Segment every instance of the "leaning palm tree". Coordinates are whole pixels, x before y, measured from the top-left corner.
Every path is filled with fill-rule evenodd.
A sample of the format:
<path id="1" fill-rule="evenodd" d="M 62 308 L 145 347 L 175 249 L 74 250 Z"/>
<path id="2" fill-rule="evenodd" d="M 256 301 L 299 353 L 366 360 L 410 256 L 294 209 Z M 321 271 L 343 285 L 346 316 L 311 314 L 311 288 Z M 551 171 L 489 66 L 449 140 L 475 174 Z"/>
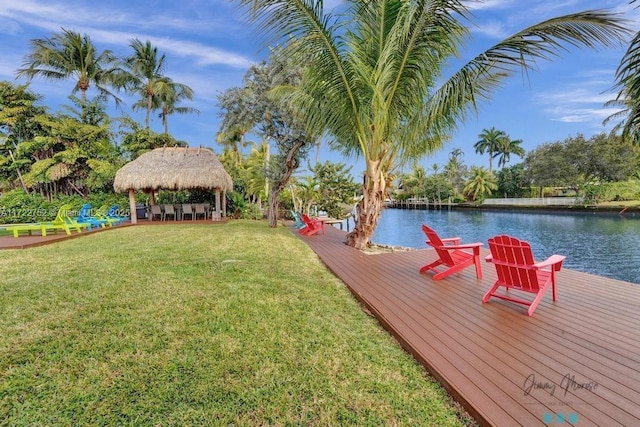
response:
<path id="1" fill-rule="evenodd" d="M 549 59 L 563 50 L 565 45 L 595 47 L 620 42 L 626 33 L 620 17 L 604 11 L 587 11 L 548 20 L 519 32 L 478 55 L 438 86 L 445 68 L 471 34 L 466 26 L 470 15 L 467 5 L 475 2 L 461 0 L 369 1 L 348 0 L 338 13 L 326 12 L 322 1 L 304 0 L 238 0 L 249 8 L 252 17 L 261 27 L 269 45 L 285 44 L 283 53 L 296 62 L 309 65 L 299 88 L 292 97 L 310 127 L 316 132 L 325 131 L 344 154 L 364 157 L 366 167 L 363 182 L 363 197 L 357 208 L 357 225 L 347 237 L 347 244 L 360 248 L 367 247 L 375 230 L 392 177 L 402 165 L 440 148 L 460 122 L 498 87 L 503 79 L 519 69 L 531 69 L 536 60 Z"/>
<path id="2" fill-rule="evenodd" d="M 484 129 L 478 136 L 479 140 L 474 145 L 477 154 L 483 154 L 488 153 L 489 157 L 489 171 L 492 172 L 492 163 L 493 159 L 500 150 L 500 148 L 508 138 L 507 134 L 501 130 L 497 130 L 494 126 L 489 129 Z"/>
<path id="3" fill-rule="evenodd" d="M 51 38 L 31 39 L 32 52 L 26 56 L 22 68 L 17 71 L 17 77 L 25 76 L 30 80 L 37 76 L 42 77 L 48 80 L 56 80 L 75 79 L 75 84 L 72 93 L 80 91 L 82 104 L 86 103 L 86 93 L 93 84 L 102 95 L 114 98 L 117 106 L 121 101 L 116 95 L 109 90 L 109 86 L 116 85 L 115 79 L 120 70 L 116 65 L 117 60 L 110 50 L 105 50 L 99 53 L 88 35 L 83 35 L 63 28 L 61 33 L 54 33 Z"/>

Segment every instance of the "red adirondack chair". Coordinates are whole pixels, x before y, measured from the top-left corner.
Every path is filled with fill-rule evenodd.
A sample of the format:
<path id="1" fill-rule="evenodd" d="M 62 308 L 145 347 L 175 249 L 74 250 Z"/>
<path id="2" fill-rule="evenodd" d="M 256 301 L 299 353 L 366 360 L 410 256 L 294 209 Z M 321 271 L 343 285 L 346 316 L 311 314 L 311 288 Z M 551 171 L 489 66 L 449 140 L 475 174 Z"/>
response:
<path id="1" fill-rule="evenodd" d="M 441 239 L 436 232 L 426 225 L 422 225 L 422 229 L 427 238 L 426 243 L 435 249 L 439 257 L 439 259 L 421 268 L 420 273 L 430 270 L 435 270 L 436 267 L 443 266 L 448 267 L 443 271 L 437 272 L 433 277 L 434 280 L 439 280 L 470 266 L 475 264 L 476 275 L 478 279 L 482 279 L 482 274 L 480 260 L 480 248 L 483 243 L 474 243 L 461 245 L 459 237 Z M 464 249 L 471 249 L 471 252 Z"/>
<path id="2" fill-rule="evenodd" d="M 560 270 L 565 256 L 553 255 L 543 262 L 536 263 L 529 243 L 507 235 L 498 235 L 489 239 L 490 255 L 486 257 L 486 261 L 494 264 L 496 268 L 498 279 L 492 287 L 485 295 L 482 300 L 485 304 L 492 296 L 528 306 L 528 315 L 532 316 L 536 308 L 551 285 L 553 293 L 553 301 L 556 301 L 556 272 Z M 530 301 L 514 296 L 496 293 L 502 286 L 508 291 L 512 289 L 535 294 L 534 300 Z"/>
<path id="3" fill-rule="evenodd" d="M 320 231 L 324 232 L 324 223 L 320 220 L 312 219 L 306 214 L 302 214 L 302 220 L 305 225 L 306 226 L 298 230 L 300 234 L 312 235 L 316 234 Z"/>

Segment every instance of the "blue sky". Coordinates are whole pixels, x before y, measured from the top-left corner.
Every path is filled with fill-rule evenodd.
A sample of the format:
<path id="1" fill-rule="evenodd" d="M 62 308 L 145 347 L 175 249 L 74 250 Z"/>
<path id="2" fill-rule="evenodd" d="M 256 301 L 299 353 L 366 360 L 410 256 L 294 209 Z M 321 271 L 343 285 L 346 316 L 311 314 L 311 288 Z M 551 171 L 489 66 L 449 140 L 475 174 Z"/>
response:
<path id="1" fill-rule="evenodd" d="M 265 55 L 260 39 L 233 2 L 217 0 L 145 1 L 108 0 L 104 1 L 60 0 L 0 0 L 0 79 L 22 83 L 26 80 L 15 80 L 15 73 L 30 50 L 29 39 L 48 37 L 64 28 L 88 35 L 100 50 L 108 49 L 121 56 L 130 55 L 129 41 L 134 38 L 151 42 L 167 55 L 166 75 L 177 81 L 188 85 L 195 91 L 195 99 L 187 105 L 200 109 L 201 115 L 176 115 L 169 118 L 170 132 L 178 139 L 185 140 L 192 146 L 209 146 L 220 152 L 215 140 L 220 120 L 216 94 L 239 84 L 249 65 L 260 61 Z M 482 130 L 493 126 L 508 133 L 512 139 L 522 139 L 524 148 L 529 151 L 541 143 L 557 141 L 581 133 L 588 137 L 609 129 L 602 126 L 603 119 L 616 111 L 603 107 L 604 103 L 615 96 L 611 91 L 615 70 L 627 46 L 612 49 L 588 50 L 572 50 L 551 62 L 539 62 L 536 71 L 525 76 L 519 74 L 508 80 L 489 102 L 482 104 L 478 115 L 461 124 L 449 143 L 441 150 L 420 161 L 428 170 L 433 163 L 445 164 L 448 153 L 455 147 L 463 150 L 465 164 L 488 166 L 488 159 L 474 153 L 473 145 Z M 473 5 L 476 26 L 472 28 L 472 36 L 460 60 L 464 62 L 505 37 L 527 26 L 552 17 L 584 10 L 606 8 L 623 13 L 636 31 L 640 28 L 640 14 L 624 0 L 487 0 Z M 44 104 L 57 112 L 62 104 L 71 104 L 67 98 L 73 86 L 71 81 L 48 82 L 35 77 L 30 86 L 33 91 L 44 96 Z M 320 159 L 353 164 L 356 177 L 363 170 L 362 161 L 342 158 L 323 146 Z M 127 100 L 126 113 L 142 121 L 142 113 L 131 113 L 132 100 Z M 152 129 L 162 132 L 161 120 L 154 116 Z M 325 1 L 326 8 L 339 4 L 338 0 Z"/>

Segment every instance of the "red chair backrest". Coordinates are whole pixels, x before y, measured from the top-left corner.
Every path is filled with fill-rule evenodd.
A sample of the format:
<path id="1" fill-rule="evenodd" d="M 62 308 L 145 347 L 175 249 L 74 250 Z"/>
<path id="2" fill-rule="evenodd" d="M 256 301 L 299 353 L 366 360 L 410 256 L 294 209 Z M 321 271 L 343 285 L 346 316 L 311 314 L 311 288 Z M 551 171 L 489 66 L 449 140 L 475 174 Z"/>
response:
<path id="1" fill-rule="evenodd" d="M 451 266 L 455 265 L 455 264 L 448 250 L 442 248 L 444 245 L 441 239 L 435 231 L 431 228 L 423 224 L 422 229 L 425 234 L 427 238 L 426 243 L 431 246 L 434 247 L 439 256 L 440 260 L 447 266 Z"/>
<path id="2" fill-rule="evenodd" d="M 302 214 L 302 219 L 305 225 L 311 230 L 315 230 L 316 228 L 316 223 L 309 218 L 307 214 Z"/>
<path id="3" fill-rule="evenodd" d="M 490 250 L 496 269 L 499 282 L 513 286 L 528 292 L 538 292 L 539 286 L 536 270 L 530 268 L 535 262 L 531 248 L 529 243 L 507 235 L 492 236 L 488 241 Z"/>

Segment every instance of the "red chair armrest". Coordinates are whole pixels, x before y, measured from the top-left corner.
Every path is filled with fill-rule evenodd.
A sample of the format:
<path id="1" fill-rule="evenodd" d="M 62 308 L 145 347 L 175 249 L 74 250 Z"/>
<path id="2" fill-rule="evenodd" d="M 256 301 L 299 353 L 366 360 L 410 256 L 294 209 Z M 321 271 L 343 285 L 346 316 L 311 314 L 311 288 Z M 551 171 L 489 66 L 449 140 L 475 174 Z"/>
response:
<path id="1" fill-rule="evenodd" d="M 533 268 L 537 269 L 541 269 L 549 266 L 553 266 L 555 271 L 560 271 L 563 262 L 566 257 L 559 255 L 552 255 L 544 261 L 534 264 Z"/>
<path id="2" fill-rule="evenodd" d="M 484 244 L 480 243 L 470 243 L 472 244 L 454 245 L 449 245 L 441 246 L 440 249 L 450 250 L 465 249 L 474 249 L 474 252 L 479 251 L 479 249 Z"/>

